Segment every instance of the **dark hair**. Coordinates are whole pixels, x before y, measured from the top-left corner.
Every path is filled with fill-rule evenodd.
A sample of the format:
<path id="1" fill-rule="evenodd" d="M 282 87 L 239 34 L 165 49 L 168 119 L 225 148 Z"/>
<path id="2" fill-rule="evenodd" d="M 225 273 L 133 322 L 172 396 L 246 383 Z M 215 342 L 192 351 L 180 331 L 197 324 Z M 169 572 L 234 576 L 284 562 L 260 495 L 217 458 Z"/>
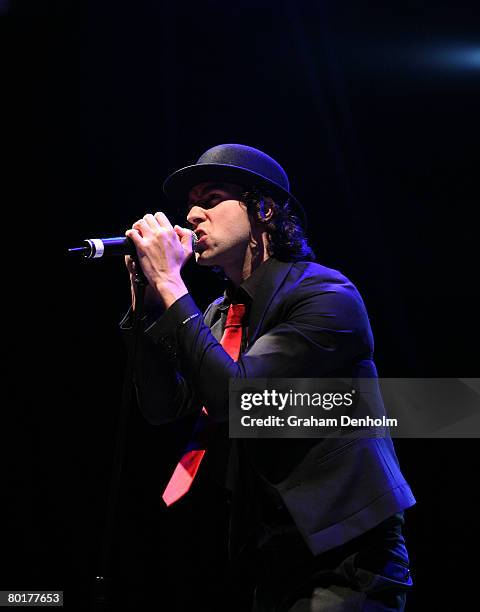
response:
<path id="1" fill-rule="evenodd" d="M 273 201 L 273 213 L 270 219 L 265 222 L 265 228 L 268 234 L 269 244 L 267 249 L 270 256 L 282 261 L 290 262 L 305 261 L 315 261 L 315 255 L 308 243 L 304 230 L 299 220 L 292 211 L 288 201 L 283 201 L 264 188 L 254 186 L 246 190 L 240 198 L 246 203 L 248 214 L 264 221 L 265 211 L 265 198 L 270 197 Z"/>

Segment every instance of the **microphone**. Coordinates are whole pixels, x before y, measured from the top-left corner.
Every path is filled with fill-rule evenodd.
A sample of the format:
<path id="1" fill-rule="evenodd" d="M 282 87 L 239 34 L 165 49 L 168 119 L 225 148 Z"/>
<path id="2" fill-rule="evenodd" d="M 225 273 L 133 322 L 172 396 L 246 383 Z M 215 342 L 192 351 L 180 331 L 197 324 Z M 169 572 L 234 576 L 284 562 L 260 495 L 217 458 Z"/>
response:
<path id="1" fill-rule="evenodd" d="M 105 238 L 97 238 L 87 239 L 83 241 L 83 246 L 68 249 L 68 252 L 75 255 L 83 255 L 83 257 L 88 259 L 105 257 L 106 256 L 123 256 L 127 255 L 136 256 L 136 251 L 135 246 L 132 240 L 124 236 L 119 237 Z M 192 250 L 195 252 L 198 239 L 194 232 L 191 232 Z"/>

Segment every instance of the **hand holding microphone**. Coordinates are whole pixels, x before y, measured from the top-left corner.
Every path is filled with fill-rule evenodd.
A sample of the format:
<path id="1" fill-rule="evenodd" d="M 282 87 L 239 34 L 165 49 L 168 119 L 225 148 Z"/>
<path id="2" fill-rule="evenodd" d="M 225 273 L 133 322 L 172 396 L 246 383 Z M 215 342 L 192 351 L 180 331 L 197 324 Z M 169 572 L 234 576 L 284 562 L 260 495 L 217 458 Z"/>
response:
<path id="1" fill-rule="evenodd" d="M 137 254 L 137 260 L 150 287 L 166 308 L 188 292 L 181 276 L 181 270 L 188 259 L 193 255 L 192 231 L 177 226 L 173 227 L 164 213 L 158 211 L 155 215 L 147 214 L 141 219 L 134 223 L 131 229 L 126 232 L 126 236 L 132 240 L 135 246 Z"/>
<path id="2" fill-rule="evenodd" d="M 180 272 L 187 260 L 191 257 L 197 240 L 195 235 L 192 231 L 176 225 L 172 226 L 165 214 L 159 211 L 154 215 L 148 214 L 133 224 L 132 228 L 125 233 L 126 238 L 116 238 L 92 239 L 85 241 L 85 246 L 68 250 L 73 253 L 80 253 L 89 258 L 96 258 L 108 255 L 125 255 L 132 282 L 136 273 L 135 263 L 132 256 L 135 256 L 149 285 L 166 308 L 188 291 L 182 280 Z"/>

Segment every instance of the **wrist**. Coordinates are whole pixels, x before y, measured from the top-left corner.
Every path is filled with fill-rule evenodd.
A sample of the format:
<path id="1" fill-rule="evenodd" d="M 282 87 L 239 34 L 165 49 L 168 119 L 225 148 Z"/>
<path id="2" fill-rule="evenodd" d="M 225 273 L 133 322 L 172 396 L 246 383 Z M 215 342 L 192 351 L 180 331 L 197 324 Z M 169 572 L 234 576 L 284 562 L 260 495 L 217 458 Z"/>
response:
<path id="1" fill-rule="evenodd" d="M 163 303 L 165 310 L 169 308 L 176 301 L 188 293 L 188 290 L 181 278 L 177 280 L 169 280 L 156 283 L 155 290 L 157 294 Z"/>

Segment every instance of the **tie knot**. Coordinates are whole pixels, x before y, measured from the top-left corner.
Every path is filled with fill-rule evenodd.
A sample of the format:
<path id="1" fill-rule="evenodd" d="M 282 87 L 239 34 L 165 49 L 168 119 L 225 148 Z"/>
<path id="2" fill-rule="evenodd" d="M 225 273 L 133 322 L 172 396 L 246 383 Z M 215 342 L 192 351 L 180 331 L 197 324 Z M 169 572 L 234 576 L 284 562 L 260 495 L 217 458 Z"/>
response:
<path id="1" fill-rule="evenodd" d="M 242 326 L 242 321 L 246 311 L 246 304 L 231 304 L 227 313 L 227 317 L 225 327 L 238 326 Z"/>

